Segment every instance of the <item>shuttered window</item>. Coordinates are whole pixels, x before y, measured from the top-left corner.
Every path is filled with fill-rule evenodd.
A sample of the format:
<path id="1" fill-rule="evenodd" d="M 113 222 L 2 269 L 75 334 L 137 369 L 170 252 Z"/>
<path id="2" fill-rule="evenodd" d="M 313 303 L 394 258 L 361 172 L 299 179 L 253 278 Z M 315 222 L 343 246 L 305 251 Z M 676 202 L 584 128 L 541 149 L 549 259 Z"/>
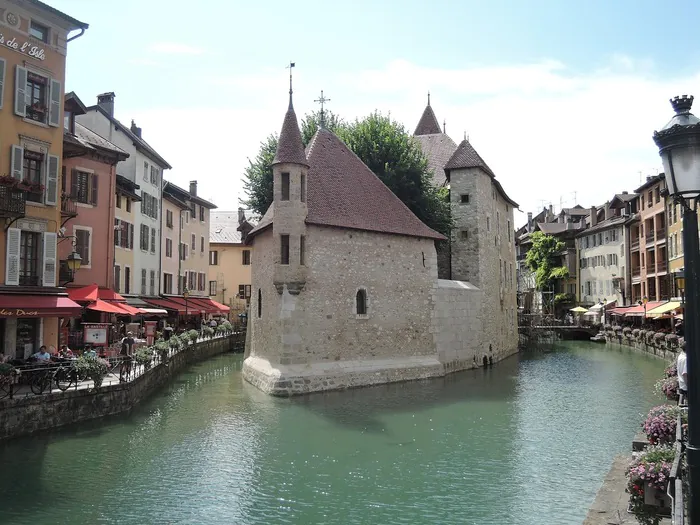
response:
<path id="1" fill-rule="evenodd" d="M 147 283 L 146 284 L 147 278 L 147 271 L 146 269 L 142 269 L 141 274 L 141 295 L 146 295 Z"/>
<path id="2" fill-rule="evenodd" d="M 88 230 L 80 229 L 76 227 L 74 230 L 76 237 L 76 251 L 81 257 L 81 266 L 89 266 L 91 261 L 90 260 L 90 231 Z"/>
<path id="3" fill-rule="evenodd" d="M 146 225 L 140 225 L 140 249 L 148 252 L 149 246 L 149 227 Z"/>
<path id="4" fill-rule="evenodd" d="M 74 201 L 95 206 L 98 204 L 98 179 L 95 174 L 79 171 L 81 170 L 72 170 L 71 185 L 71 194 Z"/>
<path id="5" fill-rule="evenodd" d="M 151 228 L 151 240 L 150 249 L 151 253 L 155 253 L 156 249 L 156 230 L 155 228 Z"/>
<path id="6" fill-rule="evenodd" d="M 19 284 L 26 286 L 35 286 L 39 285 L 39 249 L 41 238 L 41 234 L 36 232 L 22 231 L 20 240 L 19 261 Z"/>

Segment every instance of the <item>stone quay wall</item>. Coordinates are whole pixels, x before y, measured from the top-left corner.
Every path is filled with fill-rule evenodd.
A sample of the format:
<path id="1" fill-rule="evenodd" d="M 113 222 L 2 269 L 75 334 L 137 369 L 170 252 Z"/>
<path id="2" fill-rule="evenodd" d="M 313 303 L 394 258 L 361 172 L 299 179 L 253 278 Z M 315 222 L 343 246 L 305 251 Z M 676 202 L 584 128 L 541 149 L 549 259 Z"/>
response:
<path id="1" fill-rule="evenodd" d="M 6 398 L 0 401 L 0 440 L 32 434 L 39 431 L 56 428 L 75 423 L 127 412 L 165 385 L 186 366 L 233 349 L 236 339 L 235 335 L 200 341 L 173 355 L 167 363 L 159 364 L 130 382 L 103 386 L 96 390 L 83 389 L 10 399 Z"/>
<path id="2" fill-rule="evenodd" d="M 679 351 L 679 347 L 674 345 L 669 344 L 665 341 L 656 343 L 645 338 L 638 338 L 633 336 L 627 337 L 621 334 L 611 335 L 606 335 L 606 345 L 611 346 L 623 346 L 632 349 L 637 352 L 658 357 L 669 361 L 676 358 Z"/>

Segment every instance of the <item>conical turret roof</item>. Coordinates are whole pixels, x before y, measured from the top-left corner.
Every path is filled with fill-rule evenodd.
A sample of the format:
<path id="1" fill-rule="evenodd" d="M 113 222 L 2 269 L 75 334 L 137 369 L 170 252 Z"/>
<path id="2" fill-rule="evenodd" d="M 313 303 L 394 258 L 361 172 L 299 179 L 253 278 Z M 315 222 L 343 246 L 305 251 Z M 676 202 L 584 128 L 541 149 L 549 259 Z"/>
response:
<path id="1" fill-rule="evenodd" d="M 493 177 L 495 176 L 492 171 L 466 138 L 459 145 L 444 167 L 445 170 L 468 168 L 472 168 L 476 167 L 480 168 Z"/>
<path id="2" fill-rule="evenodd" d="M 430 104 L 428 103 L 416 128 L 414 135 L 416 136 L 436 134 L 442 133 L 440 126 Z"/>
<path id="3" fill-rule="evenodd" d="M 291 91 L 290 92 L 289 107 L 285 115 L 277 146 L 276 154 L 273 161 L 273 165 L 281 163 L 290 163 L 303 165 L 308 167 L 308 163 L 306 158 L 302 139 L 296 115 L 293 107 Z"/>

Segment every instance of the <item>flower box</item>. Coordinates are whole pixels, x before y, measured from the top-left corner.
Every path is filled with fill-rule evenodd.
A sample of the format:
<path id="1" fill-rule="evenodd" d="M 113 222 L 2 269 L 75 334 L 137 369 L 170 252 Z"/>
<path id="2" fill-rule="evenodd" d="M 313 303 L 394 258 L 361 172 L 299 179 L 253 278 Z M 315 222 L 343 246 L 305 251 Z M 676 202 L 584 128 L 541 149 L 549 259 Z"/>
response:
<path id="1" fill-rule="evenodd" d="M 644 481 L 644 504 L 649 506 L 658 507 L 657 511 L 659 515 L 670 517 L 671 515 L 671 500 L 665 489 L 661 489 L 657 487 L 650 481 Z"/>

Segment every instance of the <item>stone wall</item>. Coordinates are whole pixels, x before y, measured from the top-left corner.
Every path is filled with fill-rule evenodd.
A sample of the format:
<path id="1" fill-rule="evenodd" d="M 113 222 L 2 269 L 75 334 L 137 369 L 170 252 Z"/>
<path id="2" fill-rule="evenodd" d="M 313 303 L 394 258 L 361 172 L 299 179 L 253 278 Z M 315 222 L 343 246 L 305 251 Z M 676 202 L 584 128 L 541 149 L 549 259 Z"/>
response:
<path id="1" fill-rule="evenodd" d="M 36 396 L 0 400 L 0 439 L 4 439 L 21 436 L 74 423 L 95 419 L 128 411 L 166 384 L 185 367 L 193 363 L 230 350 L 234 342 L 234 335 L 200 342 L 174 355 L 167 364 L 158 365 L 131 382 L 104 386 L 96 391 L 80 390 L 72 390 Z"/>
<path id="2" fill-rule="evenodd" d="M 473 285 L 459 281 L 439 280 L 433 291 L 434 309 L 431 316 L 431 330 L 439 361 L 443 364 L 446 373 L 481 366 L 483 355 L 480 350 L 480 338 L 484 321 L 482 317 L 482 301 L 483 293 Z"/>
<path id="3" fill-rule="evenodd" d="M 479 351 L 483 354 L 488 354 L 491 348 L 495 359 L 501 359 L 516 352 L 518 339 L 517 330 L 516 269 L 515 246 L 513 235 L 513 207 L 505 200 L 489 175 L 479 168 L 451 170 L 450 179 L 451 188 L 450 192 L 452 215 L 455 222 L 452 239 L 452 279 L 471 283 L 483 291 L 482 322 L 482 334 Z M 463 203 L 462 195 L 468 195 L 468 202 Z"/>
<path id="4" fill-rule="evenodd" d="M 627 338 L 620 335 L 610 336 L 606 335 L 606 344 L 610 346 L 622 346 L 633 349 L 637 352 L 655 356 L 669 361 L 677 357 L 679 350 L 678 346 L 670 346 L 664 342 L 658 345 L 650 344 L 643 340 L 638 340 L 635 338 Z"/>

